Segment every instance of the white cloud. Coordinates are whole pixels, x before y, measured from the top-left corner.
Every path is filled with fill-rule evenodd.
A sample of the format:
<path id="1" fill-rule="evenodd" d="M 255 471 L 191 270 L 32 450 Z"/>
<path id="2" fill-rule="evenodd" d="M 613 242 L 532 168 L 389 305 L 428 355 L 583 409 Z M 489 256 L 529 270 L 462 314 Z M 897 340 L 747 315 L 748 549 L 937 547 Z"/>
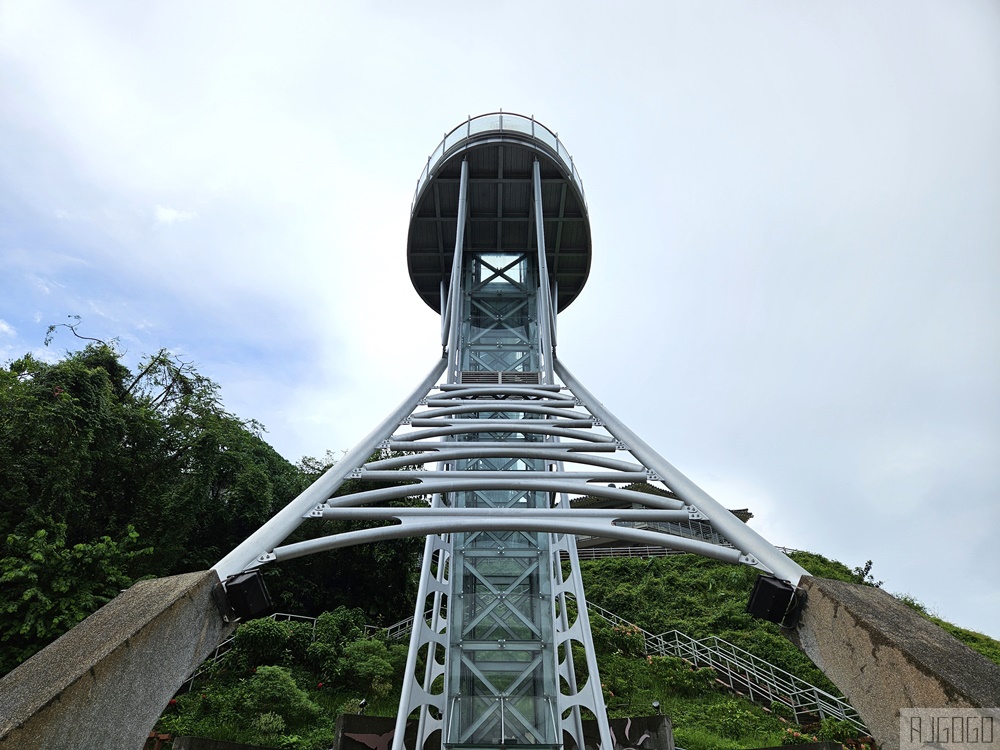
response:
<path id="1" fill-rule="evenodd" d="M 30 353 L 32 357 L 41 362 L 48 364 L 56 364 L 60 358 L 60 354 L 56 351 L 50 348 L 44 347 L 34 347 Z"/>
<path id="2" fill-rule="evenodd" d="M 107 308 L 106 303 L 91 299 L 92 300 L 87 300 L 87 306 L 90 312 L 100 317 L 113 322 L 118 322 L 119 318 Z"/>
<path id="3" fill-rule="evenodd" d="M 16 336 L 16 331 L 13 326 L 12 326 L 4 320 L 0 318 L 0 335 L 13 337 Z"/>
<path id="4" fill-rule="evenodd" d="M 158 224 L 164 224 L 171 225 L 178 222 L 191 220 L 197 217 L 197 212 L 182 211 L 158 205 L 155 208 L 155 217 Z"/>

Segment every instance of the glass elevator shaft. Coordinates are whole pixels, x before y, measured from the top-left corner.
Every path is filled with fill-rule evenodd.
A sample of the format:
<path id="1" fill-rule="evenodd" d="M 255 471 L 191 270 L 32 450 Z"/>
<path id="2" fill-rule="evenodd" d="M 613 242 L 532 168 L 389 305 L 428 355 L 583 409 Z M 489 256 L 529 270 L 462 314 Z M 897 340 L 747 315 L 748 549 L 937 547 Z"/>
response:
<path id="1" fill-rule="evenodd" d="M 520 744 L 555 747 L 560 744 L 555 650 L 553 643 L 553 604 L 549 570 L 549 534 L 515 531 L 480 531 L 452 535 L 449 653 L 445 684 L 446 700 L 444 744 L 450 747 L 470 748 Z M 460 378 L 462 382 L 539 382 L 538 260 L 529 253 L 464 253 L 461 291 Z M 470 412 L 467 417 L 487 421 L 486 431 L 464 434 L 463 440 L 494 445 L 539 441 L 542 437 L 517 431 L 515 422 L 540 416 L 517 411 L 518 400 L 510 400 L 511 409 Z M 457 508 L 549 508 L 549 492 L 487 489 L 449 493 L 449 502 Z M 455 470 L 503 472 L 545 471 L 543 459 L 485 457 L 456 461 Z"/>

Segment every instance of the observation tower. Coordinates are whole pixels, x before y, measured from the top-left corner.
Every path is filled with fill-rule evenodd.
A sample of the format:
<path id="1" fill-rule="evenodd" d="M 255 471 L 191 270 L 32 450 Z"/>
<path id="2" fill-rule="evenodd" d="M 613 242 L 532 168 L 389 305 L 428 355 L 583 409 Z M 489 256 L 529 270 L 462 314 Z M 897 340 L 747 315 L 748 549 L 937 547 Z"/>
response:
<path id="1" fill-rule="evenodd" d="M 806 572 L 690 481 L 613 415 L 572 374 L 556 355 L 558 314 L 581 294 L 591 266 L 591 235 L 582 180 L 560 137 L 533 119 L 505 112 L 472 117 L 444 136 L 420 174 L 412 206 L 406 257 L 415 292 L 441 316 L 441 351 L 414 392 L 342 460 L 214 568 L 222 578 L 263 565 L 339 547 L 407 536 L 427 537 L 393 750 L 402 749 L 407 717 L 420 716 L 414 750 L 440 731 L 441 746 L 469 750 L 514 744 L 583 749 L 582 709 L 597 717 L 601 748 L 612 748 L 577 557 L 577 536 L 668 548 L 761 569 L 791 589 Z M 283 546 L 282 541 L 306 519 L 374 520 L 374 527 Z M 346 478 L 398 485 L 333 496 Z M 421 497 L 415 507 L 381 507 L 386 500 Z M 586 664 L 574 664 L 571 645 L 581 645 Z"/>

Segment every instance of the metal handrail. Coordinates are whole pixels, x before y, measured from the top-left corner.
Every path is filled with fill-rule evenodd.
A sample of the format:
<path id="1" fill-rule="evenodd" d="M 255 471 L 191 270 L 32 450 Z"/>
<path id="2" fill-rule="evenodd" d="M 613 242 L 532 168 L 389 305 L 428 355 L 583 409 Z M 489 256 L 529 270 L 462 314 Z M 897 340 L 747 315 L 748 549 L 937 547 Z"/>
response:
<path id="1" fill-rule="evenodd" d="M 614 625 L 633 628 L 644 636 L 647 652 L 678 657 L 686 660 L 696 667 L 712 667 L 721 683 L 734 690 L 741 686 L 748 692 L 751 700 L 768 705 L 773 702 L 783 704 L 792 711 L 796 719 L 818 715 L 820 719 L 831 717 L 848 723 L 864 734 L 869 731 L 854 708 L 844 698 L 833 695 L 725 640 L 714 636 L 699 640 L 676 630 L 657 635 L 648 632 L 619 616 L 589 602 L 588 607 L 592 612 Z"/>
<path id="2" fill-rule="evenodd" d="M 428 158 L 427 162 L 418 180 L 413 200 L 411 204 L 411 212 L 424 187 L 440 166 L 458 146 L 470 140 L 475 136 L 490 133 L 505 133 L 523 136 L 530 136 L 532 140 L 545 146 L 548 151 L 559 160 L 579 192 L 585 209 L 586 205 L 583 182 L 568 151 L 559 139 L 559 135 L 531 117 L 500 110 L 471 117 L 445 134 L 441 141 Z"/>
<path id="3" fill-rule="evenodd" d="M 685 551 L 662 547 L 653 547 L 633 545 L 625 547 L 582 547 L 577 550 L 579 560 L 590 560 L 611 557 L 640 558 L 660 557 L 689 554 Z M 777 549 L 787 555 L 800 550 L 778 546 Z M 578 540 L 582 540 L 604 537 L 594 537 L 577 535 Z"/>

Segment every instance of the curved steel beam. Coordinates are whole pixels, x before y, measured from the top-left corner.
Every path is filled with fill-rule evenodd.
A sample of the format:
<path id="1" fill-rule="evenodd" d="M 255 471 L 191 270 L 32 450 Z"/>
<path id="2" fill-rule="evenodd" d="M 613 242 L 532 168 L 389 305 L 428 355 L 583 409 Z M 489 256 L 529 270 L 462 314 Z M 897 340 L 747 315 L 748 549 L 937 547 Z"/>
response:
<path id="1" fill-rule="evenodd" d="M 407 507 L 387 507 L 327 508 L 322 511 L 323 520 L 386 520 L 395 519 L 401 521 L 408 518 L 477 518 L 520 519 L 526 518 L 566 520 L 572 518 L 579 522 L 589 519 L 631 522 L 681 523 L 692 519 L 689 510 L 645 509 L 576 509 L 568 510 L 564 508 L 499 508 L 493 507 L 455 508 L 437 506 L 417 508 Z"/>
<path id="2" fill-rule="evenodd" d="M 484 479 L 476 477 L 477 472 L 463 472 L 469 478 L 436 480 L 421 483 L 376 489 L 328 499 L 325 503 L 325 507 L 353 507 L 407 497 L 450 492 L 482 490 L 497 490 L 563 492 L 575 495 L 600 497 L 639 504 L 648 507 L 670 510 L 678 510 L 686 505 L 681 500 L 640 492 L 571 480 L 558 480 L 558 472 L 551 472 L 552 479 L 519 479 L 515 476 L 503 479 Z M 324 504 L 321 500 L 309 514 L 310 518 L 321 516 Z M 521 472 L 509 472 L 515 475 Z"/>
<path id="3" fill-rule="evenodd" d="M 691 539 L 667 535 L 660 532 L 646 531 L 604 523 L 576 523 L 570 519 L 563 520 L 555 519 L 478 518 L 461 520 L 449 519 L 425 521 L 405 520 L 400 524 L 356 531 L 309 540 L 277 548 L 257 558 L 257 564 L 293 559 L 323 551 L 393 539 L 438 534 L 484 531 L 517 531 L 597 536 L 628 541 L 647 546 L 656 546 L 693 553 L 730 563 L 744 562 L 753 565 L 755 561 L 744 559 L 740 550 Z M 565 517 L 572 513 L 562 512 Z"/>
<path id="4" fill-rule="evenodd" d="M 456 390 L 448 390 L 448 396 L 452 398 L 468 398 L 494 395 L 504 395 L 526 397 L 531 396 L 542 399 L 574 401 L 573 397 L 561 394 L 558 387 L 548 390 L 544 390 L 545 385 L 495 385 L 447 384 L 459 386 Z M 443 384 L 441 390 L 446 390 L 443 386 L 447 385 Z"/>
<path id="5" fill-rule="evenodd" d="M 566 448 L 555 448 L 557 444 L 545 443 L 525 444 L 510 443 L 508 447 L 483 447 L 479 444 L 461 443 L 462 448 L 437 448 L 441 443 L 432 443 L 427 446 L 428 450 L 422 454 L 407 455 L 373 461 L 364 466 L 364 470 L 392 470 L 404 467 L 436 462 L 445 462 L 468 458 L 529 458 L 597 466 L 603 468 L 626 472 L 643 471 L 644 467 L 639 464 L 606 457 L 577 452 L 572 453 Z"/>
<path id="6" fill-rule="evenodd" d="M 505 470 L 460 470 L 426 471 L 422 470 L 374 471 L 363 467 L 359 473 L 350 478 L 366 481 L 388 482 L 413 480 L 423 483 L 441 479 L 464 479 L 472 475 L 482 479 L 505 479 L 510 476 L 510 472 Z M 610 482 L 623 481 L 631 483 L 648 481 L 648 474 L 645 470 L 626 472 L 583 472 L 563 471 L 557 472 L 522 470 L 517 470 L 516 475 L 519 480 L 543 479 L 555 475 L 564 480 L 581 480 L 585 482 Z"/>
<path id="7" fill-rule="evenodd" d="M 455 414 L 485 412 L 513 412 L 545 414 L 563 418 L 573 418 L 567 412 L 576 406 L 575 402 L 563 401 L 554 403 L 542 401 L 477 401 L 443 402 L 448 405 L 439 405 L 428 400 L 427 407 L 438 407 L 419 413 L 420 418 L 433 418 L 450 416 Z M 589 418 L 589 415 L 581 415 L 581 418 Z"/>
<path id="8" fill-rule="evenodd" d="M 444 417 L 428 418 L 422 416 L 410 418 L 409 424 L 414 427 L 459 426 L 482 429 L 466 429 L 470 432 L 487 432 L 496 427 L 501 427 L 514 423 L 521 425 L 550 425 L 555 427 L 589 429 L 594 426 L 594 420 L 590 416 L 573 418 L 567 415 L 563 418 L 554 420 L 536 419 L 518 419 L 502 418 L 496 419 L 455 417 L 451 418 Z M 523 428 L 518 432 L 525 432 Z"/>
<path id="9" fill-rule="evenodd" d="M 420 440 L 428 438 L 479 432 L 485 433 L 494 432 L 514 432 L 526 434 L 548 435 L 572 438 L 582 441 L 600 443 L 615 443 L 615 438 L 597 434 L 589 434 L 578 432 L 578 428 L 547 427 L 544 420 L 497 420 L 510 423 L 475 430 L 475 425 L 435 428 L 416 431 L 405 436 L 408 441 Z M 525 425 L 526 422 L 539 422 L 539 425 Z"/>

